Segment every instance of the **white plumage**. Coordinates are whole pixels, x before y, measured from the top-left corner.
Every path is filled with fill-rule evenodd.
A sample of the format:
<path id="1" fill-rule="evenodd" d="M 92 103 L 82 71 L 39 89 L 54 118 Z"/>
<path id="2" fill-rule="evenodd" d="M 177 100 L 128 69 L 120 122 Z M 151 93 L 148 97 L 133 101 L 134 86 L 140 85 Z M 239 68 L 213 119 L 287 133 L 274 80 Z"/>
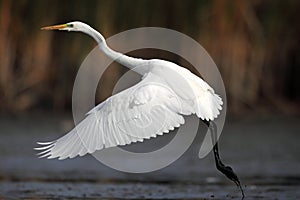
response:
<path id="1" fill-rule="evenodd" d="M 213 120 L 219 115 L 221 108 L 222 100 L 206 82 L 186 69 L 168 61 L 157 59 L 145 60 L 126 56 L 110 49 L 106 44 L 102 35 L 87 25 L 81 22 L 72 22 L 66 24 L 42 28 L 46 30 L 58 29 L 61 30 L 80 31 L 90 35 L 99 43 L 99 48 L 108 56 L 131 69 L 143 75 L 142 80 L 137 84 L 107 99 L 88 112 L 86 118 L 79 123 L 76 127 L 64 136 L 52 142 L 40 143 L 41 147 L 35 148 L 37 150 L 41 150 L 40 157 L 55 158 L 63 159 L 68 158 L 72 158 L 78 155 L 82 156 L 88 153 L 92 153 L 98 150 L 119 145 L 124 145 L 161 135 L 175 129 L 184 123 L 184 115 L 195 114 L 203 120 Z"/>

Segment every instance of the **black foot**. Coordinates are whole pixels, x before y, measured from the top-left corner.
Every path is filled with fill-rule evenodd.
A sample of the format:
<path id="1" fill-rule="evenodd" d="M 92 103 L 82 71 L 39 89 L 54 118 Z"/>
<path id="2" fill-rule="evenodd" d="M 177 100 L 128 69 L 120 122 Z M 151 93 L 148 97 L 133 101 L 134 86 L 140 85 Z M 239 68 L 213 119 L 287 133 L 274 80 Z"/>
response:
<path id="1" fill-rule="evenodd" d="M 224 174 L 227 178 L 233 181 L 241 191 L 242 195 L 242 200 L 245 196 L 239 180 L 237 176 L 231 167 L 229 166 L 224 165 L 221 160 L 219 154 L 217 138 L 217 128 L 215 123 L 211 121 L 205 121 L 203 122 L 207 125 L 211 132 L 212 140 L 212 141 L 214 145 L 213 150 L 215 159 L 216 167 L 220 172 Z"/>

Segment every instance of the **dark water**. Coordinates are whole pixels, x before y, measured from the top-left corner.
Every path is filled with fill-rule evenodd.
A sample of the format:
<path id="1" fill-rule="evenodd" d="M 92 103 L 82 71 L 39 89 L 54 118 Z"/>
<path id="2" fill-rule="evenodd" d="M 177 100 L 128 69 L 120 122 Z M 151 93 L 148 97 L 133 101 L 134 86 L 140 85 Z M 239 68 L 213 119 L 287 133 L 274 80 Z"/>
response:
<path id="1" fill-rule="evenodd" d="M 203 135 L 204 127 L 200 127 L 199 134 L 192 146 L 179 160 L 164 169 L 154 172 L 143 174 L 134 174 L 119 172 L 109 168 L 100 163 L 91 156 L 86 156 L 65 161 L 38 159 L 33 149 L 36 141 L 56 139 L 73 126 L 69 117 L 55 116 L 30 115 L 19 117 L 6 116 L 0 118 L 1 131 L 0 136 L 0 199 L 14 198 L 41 199 L 59 199 L 63 198 L 78 199 L 86 198 L 95 199 L 235 199 L 242 199 L 237 187 L 221 175 L 215 168 L 212 153 L 200 160 L 197 156 Z M 294 117 L 286 118 L 273 116 L 265 118 L 261 117 L 258 119 L 228 120 L 226 124 L 220 140 L 221 156 L 226 164 L 230 164 L 236 171 L 245 187 L 246 199 L 300 199 L 300 139 L 300 118 Z M 128 148 L 132 150 L 147 150 L 158 148 L 162 146 L 172 139 L 172 134 L 154 139 L 145 144 L 141 144 Z"/>
<path id="2" fill-rule="evenodd" d="M 68 198 L 77 199 L 88 198 L 127 199 L 209 199 L 241 199 L 240 195 L 234 187 L 228 185 L 210 184 L 178 183 L 155 183 L 133 182 L 127 182 L 123 183 L 118 181 L 105 183 L 105 182 L 94 183 L 88 182 L 45 182 L 27 181 L 25 182 L 4 182 L 0 184 L 3 198 L 11 197 L 12 198 L 47 198 L 51 199 Z M 299 199 L 299 187 L 294 185 L 249 185 L 246 189 L 246 199 Z"/>

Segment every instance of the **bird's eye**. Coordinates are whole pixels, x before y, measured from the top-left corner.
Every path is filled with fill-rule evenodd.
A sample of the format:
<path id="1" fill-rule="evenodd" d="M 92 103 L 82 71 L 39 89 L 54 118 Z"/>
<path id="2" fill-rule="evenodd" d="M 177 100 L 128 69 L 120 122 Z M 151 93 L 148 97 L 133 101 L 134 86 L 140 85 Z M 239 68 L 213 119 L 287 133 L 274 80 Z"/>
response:
<path id="1" fill-rule="evenodd" d="M 68 24 L 68 27 L 73 28 L 75 26 L 72 24 Z"/>

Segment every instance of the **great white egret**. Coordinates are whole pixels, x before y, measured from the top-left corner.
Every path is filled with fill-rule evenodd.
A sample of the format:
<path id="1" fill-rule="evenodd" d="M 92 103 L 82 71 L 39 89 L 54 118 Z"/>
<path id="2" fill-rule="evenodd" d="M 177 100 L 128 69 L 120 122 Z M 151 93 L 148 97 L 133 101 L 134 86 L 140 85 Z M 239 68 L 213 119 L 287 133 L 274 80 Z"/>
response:
<path id="1" fill-rule="evenodd" d="M 137 72 L 143 76 L 141 81 L 137 84 L 119 93 L 112 96 L 89 111 L 85 119 L 81 122 L 72 130 L 64 136 L 52 142 L 37 142 L 43 146 L 34 149 L 43 151 L 38 154 L 42 157 L 63 159 L 68 158 L 72 158 L 78 155 L 82 156 L 88 153 L 92 153 L 98 150 L 119 145 L 129 144 L 133 142 L 142 141 L 170 131 L 184 123 L 183 115 L 188 115 L 195 114 L 204 121 L 210 129 L 215 144 L 213 150 L 217 169 L 227 176 L 231 180 L 242 190 L 239 180 L 232 168 L 223 164 L 219 156 L 216 135 L 216 126 L 212 121 L 218 116 L 222 107 L 222 100 L 206 82 L 186 69 L 174 63 L 159 59 L 151 59 L 147 60 L 143 59 L 130 57 L 115 51 L 109 48 L 103 36 L 98 32 L 87 24 L 77 21 L 64 24 L 45 27 L 41 30 L 56 30 L 77 31 L 82 32 L 90 36 L 97 41 L 99 47 L 107 56 L 121 64 Z M 141 127 L 145 119 L 150 119 L 153 123 L 143 126 L 143 131 L 135 127 Z M 159 109 L 152 109 L 159 104 Z"/>

